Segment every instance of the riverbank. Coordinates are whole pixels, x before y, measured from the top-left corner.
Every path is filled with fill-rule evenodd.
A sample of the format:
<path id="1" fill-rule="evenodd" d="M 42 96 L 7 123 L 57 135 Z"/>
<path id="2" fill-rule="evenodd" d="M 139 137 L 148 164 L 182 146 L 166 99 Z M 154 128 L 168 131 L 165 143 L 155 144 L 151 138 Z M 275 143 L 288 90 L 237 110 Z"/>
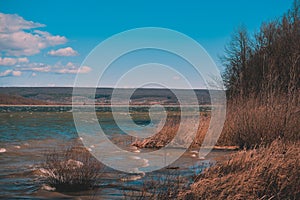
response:
<path id="1" fill-rule="evenodd" d="M 229 160 L 220 161 L 214 166 L 208 169 L 197 177 L 192 185 L 190 190 L 183 192 L 179 195 L 179 199 L 248 199 L 299 199 L 300 195 L 300 181 L 299 177 L 300 173 L 300 159 L 299 155 L 300 149 L 300 142 L 286 142 L 282 140 L 275 140 L 270 146 L 246 151 L 244 150 L 231 155 Z"/>

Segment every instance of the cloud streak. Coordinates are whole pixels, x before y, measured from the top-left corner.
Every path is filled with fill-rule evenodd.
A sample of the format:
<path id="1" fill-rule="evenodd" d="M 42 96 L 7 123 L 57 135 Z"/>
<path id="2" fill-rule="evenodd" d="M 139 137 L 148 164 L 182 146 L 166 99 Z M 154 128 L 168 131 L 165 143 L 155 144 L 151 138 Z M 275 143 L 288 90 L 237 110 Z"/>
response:
<path id="1" fill-rule="evenodd" d="M 62 56 L 66 57 L 71 56 L 77 56 L 78 54 L 79 53 L 70 47 L 65 47 L 67 48 L 63 48 L 56 50 L 52 50 L 48 52 L 48 55 L 53 56 Z"/>
<path id="2" fill-rule="evenodd" d="M 37 72 L 48 73 L 50 72 L 60 74 L 71 74 L 84 73 L 88 73 L 92 71 L 92 69 L 88 66 L 83 66 L 81 67 L 71 62 L 70 62 L 65 65 L 63 65 L 60 63 L 58 63 L 54 65 L 50 65 L 42 63 L 31 63 L 27 65 L 22 67 L 18 67 L 17 69 L 21 71 L 28 71 Z"/>
<path id="3" fill-rule="evenodd" d="M 2 58 L 0 56 L 0 66 L 14 66 L 14 65 L 23 63 L 27 63 L 29 62 L 28 58 L 24 57 L 20 58 L 12 58 L 8 57 Z"/>
<path id="4" fill-rule="evenodd" d="M 0 72 L 0 77 L 15 76 L 21 76 L 22 74 L 22 72 L 20 71 L 11 70 L 7 70 L 3 72 Z"/>

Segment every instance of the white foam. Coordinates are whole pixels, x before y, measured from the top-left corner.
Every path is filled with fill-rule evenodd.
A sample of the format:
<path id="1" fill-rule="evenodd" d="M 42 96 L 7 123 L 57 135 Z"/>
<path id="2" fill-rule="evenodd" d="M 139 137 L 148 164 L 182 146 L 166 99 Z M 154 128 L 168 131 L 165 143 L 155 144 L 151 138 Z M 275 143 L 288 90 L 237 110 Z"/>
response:
<path id="1" fill-rule="evenodd" d="M 131 173 L 139 174 L 143 176 L 145 176 L 145 172 L 141 171 L 137 168 L 133 168 L 130 172 Z"/>
<path id="2" fill-rule="evenodd" d="M 90 152 L 93 150 L 90 148 L 85 148 Z"/>
<path id="3" fill-rule="evenodd" d="M 137 160 L 142 159 L 140 157 L 136 156 L 130 156 L 131 159 L 133 159 Z"/>
<path id="4" fill-rule="evenodd" d="M 3 153 L 7 151 L 5 148 L 0 148 L 0 153 Z"/>
<path id="5" fill-rule="evenodd" d="M 143 159 L 143 163 L 142 167 L 148 167 L 149 165 L 149 160 L 145 159 Z"/>
<path id="6" fill-rule="evenodd" d="M 139 149 L 135 146 L 131 146 L 130 149 L 134 150 L 138 150 Z"/>
<path id="7" fill-rule="evenodd" d="M 48 185 L 43 184 L 41 189 L 48 191 L 54 191 L 57 189 L 54 187 L 52 187 Z"/>

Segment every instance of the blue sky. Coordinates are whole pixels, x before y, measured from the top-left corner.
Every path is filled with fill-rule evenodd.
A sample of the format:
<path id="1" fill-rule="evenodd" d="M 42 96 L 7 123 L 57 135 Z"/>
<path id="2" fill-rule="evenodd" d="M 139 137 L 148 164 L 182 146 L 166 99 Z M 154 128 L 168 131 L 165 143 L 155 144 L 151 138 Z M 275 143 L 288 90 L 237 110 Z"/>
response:
<path id="1" fill-rule="evenodd" d="M 259 0 L 248 1 L 242 0 L 212 1 L 140 1 L 63 1 L 54 0 L 50 1 L 30 0 L 26 1 L 14 0 L 0 0 L 0 54 L 0 86 L 72 86 L 78 67 L 90 51 L 100 42 L 113 35 L 126 30 L 141 27 L 161 27 L 173 29 L 191 37 L 200 43 L 207 51 L 222 70 L 222 67 L 217 56 L 222 55 L 224 46 L 229 40 L 234 29 L 240 25 L 245 25 L 250 32 L 257 31 L 261 23 L 281 16 L 292 5 L 292 0 Z M 79 73 L 92 73 L 93 69 L 87 66 Z M 26 40 L 19 40 L 26 37 Z"/>

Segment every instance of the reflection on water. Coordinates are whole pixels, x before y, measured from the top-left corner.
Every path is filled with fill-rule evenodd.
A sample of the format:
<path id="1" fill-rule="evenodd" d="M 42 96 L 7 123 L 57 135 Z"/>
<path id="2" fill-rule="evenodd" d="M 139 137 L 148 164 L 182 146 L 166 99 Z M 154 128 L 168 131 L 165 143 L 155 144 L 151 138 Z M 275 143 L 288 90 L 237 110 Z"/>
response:
<path id="1" fill-rule="evenodd" d="M 0 187 L 0 196 L 7 199 L 24 198 L 32 199 L 49 198 L 67 199 L 75 196 L 79 196 L 83 199 L 89 199 L 93 196 L 110 199 L 117 199 L 122 197 L 124 188 L 129 187 L 138 188 L 142 186 L 144 181 L 151 176 L 160 176 L 161 173 L 165 173 L 167 169 L 162 170 L 145 175 L 137 171 L 136 174 L 126 174 L 107 168 L 105 174 L 104 180 L 97 190 L 83 192 L 64 194 L 46 190 L 45 186 L 41 182 L 37 172 L 42 162 L 44 162 L 46 153 L 55 149 L 69 145 L 75 142 L 80 142 L 69 107 L 62 108 L 58 107 L 0 107 Z M 209 160 L 199 160 L 195 157 L 193 152 L 186 152 L 184 156 L 172 164 L 173 169 L 177 169 L 182 176 L 192 176 L 195 172 L 198 173 L 205 167 L 209 166 L 209 164 L 214 157 L 220 156 L 220 153 L 216 152 L 211 153 Z M 127 149 L 131 139 L 125 135 L 114 122 L 108 108 L 102 108 L 97 113 L 101 125 L 108 138 Z M 141 125 L 149 123 L 146 115 L 140 114 L 134 119 Z M 128 158 L 128 162 L 139 159 L 138 154 L 139 150 L 135 149 L 130 149 L 137 153 L 137 157 Z M 145 166 L 147 165 L 147 160 L 140 160 Z M 130 140 L 124 143 L 124 139 Z M 130 126 L 126 128 L 130 131 Z M 117 157 L 111 159 L 118 159 Z"/>

